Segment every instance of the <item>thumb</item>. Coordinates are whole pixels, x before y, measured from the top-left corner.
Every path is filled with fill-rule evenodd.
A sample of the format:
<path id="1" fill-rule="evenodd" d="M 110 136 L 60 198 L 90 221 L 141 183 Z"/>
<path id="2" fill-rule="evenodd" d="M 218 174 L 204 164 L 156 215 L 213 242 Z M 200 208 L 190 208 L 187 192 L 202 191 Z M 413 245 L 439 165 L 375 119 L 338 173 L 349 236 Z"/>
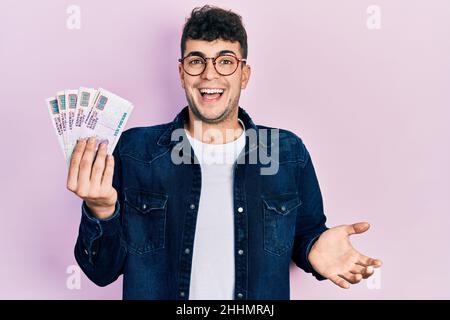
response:
<path id="1" fill-rule="evenodd" d="M 370 224 L 367 222 L 360 222 L 358 223 L 357 223 L 350 225 L 347 226 L 347 231 L 348 235 L 364 233 L 365 232 L 370 228 Z"/>

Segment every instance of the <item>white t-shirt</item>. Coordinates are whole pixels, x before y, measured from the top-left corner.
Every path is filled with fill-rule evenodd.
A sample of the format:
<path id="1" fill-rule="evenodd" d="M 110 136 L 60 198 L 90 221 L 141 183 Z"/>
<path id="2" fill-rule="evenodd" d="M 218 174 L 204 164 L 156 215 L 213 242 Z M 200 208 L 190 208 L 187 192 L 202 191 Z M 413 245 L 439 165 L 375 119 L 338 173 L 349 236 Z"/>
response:
<path id="1" fill-rule="evenodd" d="M 224 144 L 211 144 L 205 143 L 190 136 L 186 129 L 186 133 L 201 167 L 201 178 L 202 184 L 194 242 L 189 299 L 194 300 L 202 299 L 207 300 L 229 300 L 234 298 L 235 265 L 234 256 L 234 220 L 233 187 L 234 163 L 245 144 L 245 127 L 243 133 L 234 141 Z M 239 119 L 240 124 L 244 127 L 243 122 Z"/>

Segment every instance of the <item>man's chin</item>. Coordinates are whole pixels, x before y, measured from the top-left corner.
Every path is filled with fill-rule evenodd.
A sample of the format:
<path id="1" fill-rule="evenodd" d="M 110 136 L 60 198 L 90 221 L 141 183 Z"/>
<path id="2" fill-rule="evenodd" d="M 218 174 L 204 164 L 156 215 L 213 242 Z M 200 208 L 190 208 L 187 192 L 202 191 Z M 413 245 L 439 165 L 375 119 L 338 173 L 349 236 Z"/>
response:
<path id="1" fill-rule="evenodd" d="M 190 108 L 194 114 L 198 118 L 202 121 L 208 123 L 217 123 L 221 121 L 226 117 L 227 109 L 222 107 L 212 105 L 208 106 L 203 106 L 199 108 L 195 107 Z"/>

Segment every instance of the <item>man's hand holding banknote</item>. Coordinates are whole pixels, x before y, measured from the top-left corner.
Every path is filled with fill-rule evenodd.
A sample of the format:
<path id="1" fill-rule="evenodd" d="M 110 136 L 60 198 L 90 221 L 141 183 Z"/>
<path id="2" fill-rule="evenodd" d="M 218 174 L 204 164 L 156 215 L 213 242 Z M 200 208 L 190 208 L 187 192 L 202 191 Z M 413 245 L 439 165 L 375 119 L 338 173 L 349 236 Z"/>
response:
<path id="1" fill-rule="evenodd" d="M 114 212 L 118 194 L 112 185 L 114 170 L 114 159 L 112 154 L 127 121 L 133 109 L 133 105 L 128 101 L 102 88 L 94 89 L 81 87 L 77 90 L 68 90 L 58 91 L 56 96 L 46 99 L 48 108 L 55 132 L 67 163 L 69 166 L 67 182 L 67 188 L 83 199 L 96 217 L 102 219 L 110 217 Z"/>

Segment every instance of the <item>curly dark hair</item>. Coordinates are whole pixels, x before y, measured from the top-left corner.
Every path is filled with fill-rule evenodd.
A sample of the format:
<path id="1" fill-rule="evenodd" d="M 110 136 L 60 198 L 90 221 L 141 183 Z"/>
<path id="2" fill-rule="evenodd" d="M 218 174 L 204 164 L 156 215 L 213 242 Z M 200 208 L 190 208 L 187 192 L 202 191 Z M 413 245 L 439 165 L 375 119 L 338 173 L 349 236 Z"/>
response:
<path id="1" fill-rule="evenodd" d="M 243 58 L 247 58 L 248 51 L 247 42 L 247 34 L 242 22 L 242 17 L 230 10 L 225 10 L 215 6 L 206 5 L 202 7 L 197 7 L 192 10 L 191 15 L 186 21 L 183 30 L 181 41 L 181 57 L 183 57 L 186 46 L 187 39 L 211 41 L 218 39 L 221 39 L 229 41 L 239 41 L 241 48 L 241 53 Z"/>

